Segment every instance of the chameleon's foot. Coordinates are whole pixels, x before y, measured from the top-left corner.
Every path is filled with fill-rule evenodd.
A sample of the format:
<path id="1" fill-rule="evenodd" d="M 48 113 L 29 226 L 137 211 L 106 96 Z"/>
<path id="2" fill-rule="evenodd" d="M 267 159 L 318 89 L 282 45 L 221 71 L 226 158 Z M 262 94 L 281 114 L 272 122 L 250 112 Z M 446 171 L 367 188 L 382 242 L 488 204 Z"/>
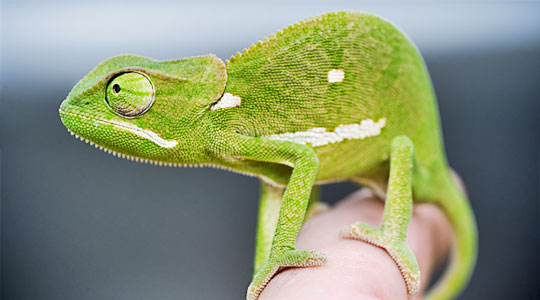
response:
<path id="1" fill-rule="evenodd" d="M 249 300 L 256 300 L 265 287 L 275 274 L 284 268 L 289 267 L 308 267 L 319 266 L 325 263 L 327 259 L 326 255 L 323 253 L 318 251 L 296 250 L 289 250 L 279 257 L 275 259 L 271 259 L 264 265 L 261 268 L 254 277 L 249 287 L 248 287 L 246 299 Z"/>
<path id="2" fill-rule="evenodd" d="M 395 262 L 400 270 L 406 284 L 408 293 L 410 295 L 414 295 L 420 289 L 420 271 L 415 257 L 411 250 L 407 246 L 404 241 L 394 241 L 391 236 L 385 235 L 381 229 L 370 225 L 359 222 L 357 222 L 343 229 L 340 233 L 341 237 L 359 240 L 372 244 L 385 249 Z"/>

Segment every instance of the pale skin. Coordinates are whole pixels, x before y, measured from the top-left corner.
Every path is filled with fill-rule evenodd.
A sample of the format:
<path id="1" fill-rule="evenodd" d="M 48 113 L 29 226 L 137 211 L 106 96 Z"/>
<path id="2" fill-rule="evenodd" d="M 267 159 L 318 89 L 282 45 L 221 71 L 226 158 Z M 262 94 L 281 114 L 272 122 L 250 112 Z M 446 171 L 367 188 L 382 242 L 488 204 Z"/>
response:
<path id="1" fill-rule="evenodd" d="M 366 243 L 358 243 L 350 240 L 337 238 L 334 233 L 353 220 L 359 220 L 375 226 L 380 224 L 384 203 L 365 188 L 349 196 L 331 209 L 316 215 L 309 219 L 301 230 L 297 240 L 297 247 L 301 249 L 314 249 L 325 252 L 330 258 L 327 264 L 319 268 L 293 268 L 284 270 L 273 278 L 260 296 L 260 300 L 311 300 L 340 299 L 344 300 L 407 299 L 407 290 L 404 282 L 399 279 L 401 275 L 395 263 L 383 249 Z M 419 292 L 409 299 L 420 299 L 433 272 L 446 257 L 451 241 L 451 227 L 441 210 L 431 204 L 416 204 L 408 230 L 407 243 L 417 258 L 422 277 L 422 285 Z"/>
<path id="2" fill-rule="evenodd" d="M 161 61 L 130 55 L 115 56 L 99 65 L 75 86 L 59 109 L 61 120 L 72 134 L 112 154 L 137 161 L 172 166 L 213 166 L 261 178 L 261 194 L 253 278 L 246 295 L 247 300 L 256 300 L 272 278 L 286 267 L 320 267 L 328 261 L 329 255 L 321 250 L 297 248 L 296 238 L 307 217 L 320 208 L 315 186 L 329 182 L 351 180 L 365 185 L 386 199 L 380 224 L 374 225 L 356 220 L 334 233 L 342 238 L 368 242 L 384 249 L 398 267 L 408 295 L 414 295 L 421 287 L 421 273 L 416 257 L 406 242 L 408 226 L 413 212 L 413 202 L 437 204 L 451 223 L 456 240 L 450 266 L 440 282 L 430 293 L 429 299 L 448 299 L 456 296 L 463 289 L 472 273 L 476 258 L 476 225 L 468 200 L 452 180 L 443 148 L 435 98 L 428 74 L 418 51 L 406 37 L 390 23 L 375 16 L 356 12 L 337 12 L 307 19 L 284 29 L 232 57 L 225 62 L 213 55 Z"/>

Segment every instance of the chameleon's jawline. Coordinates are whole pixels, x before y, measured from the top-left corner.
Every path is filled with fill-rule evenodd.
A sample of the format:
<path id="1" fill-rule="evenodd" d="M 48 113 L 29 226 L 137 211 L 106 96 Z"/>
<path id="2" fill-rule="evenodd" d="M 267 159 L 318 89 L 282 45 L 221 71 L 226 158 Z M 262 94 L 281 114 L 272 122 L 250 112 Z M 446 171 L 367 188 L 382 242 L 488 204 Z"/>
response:
<path id="1" fill-rule="evenodd" d="M 66 111 L 60 108 L 59 111 L 60 114 L 69 115 L 86 119 L 102 124 L 107 125 L 112 125 L 122 130 L 128 131 L 143 138 L 148 140 L 161 147 L 166 148 L 174 148 L 179 143 L 175 140 L 168 140 L 164 139 L 154 132 L 148 129 L 144 129 L 139 127 L 134 124 L 127 122 L 118 121 L 110 120 L 103 120 L 80 114 Z"/>

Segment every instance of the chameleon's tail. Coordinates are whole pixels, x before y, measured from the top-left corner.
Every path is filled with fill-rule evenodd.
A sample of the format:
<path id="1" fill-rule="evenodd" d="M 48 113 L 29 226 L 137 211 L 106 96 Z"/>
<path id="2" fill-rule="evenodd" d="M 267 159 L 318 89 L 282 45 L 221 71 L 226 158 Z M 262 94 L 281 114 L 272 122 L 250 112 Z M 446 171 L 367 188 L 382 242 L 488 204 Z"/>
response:
<path id="1" fill-rule="evenodd" d="M 450 183 L 446 192 L 446 197 L 442 201 L 441 205 L 451 223 L 454 230 L 454 242 L 449 265 L 443 276 L 427 294 L 426 299 L 432 300 L 453 299 L 464 289 L 473 271 L 474 266 L 476 262 L 477 250 L 477 232 L 475 219 L 466 195 L 460 190 L 455 182 L 449 178 Z"/>

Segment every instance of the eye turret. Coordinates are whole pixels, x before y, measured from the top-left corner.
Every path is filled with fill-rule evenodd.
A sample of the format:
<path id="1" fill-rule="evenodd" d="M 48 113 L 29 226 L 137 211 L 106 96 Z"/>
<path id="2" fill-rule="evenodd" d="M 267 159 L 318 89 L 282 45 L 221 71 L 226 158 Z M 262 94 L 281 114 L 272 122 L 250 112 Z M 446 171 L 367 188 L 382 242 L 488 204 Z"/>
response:
<path id="1" fill-rule="evenodd" d="M 144 114 L 152 105 L 154 101 L 154 88 L 149 78 L 141 73 L 135 72 L 125 72 L 113 77 L 109 82 L 106 89 L 106 100 L 111 109 L 117 114 L 123 117 L 132 118 Z"/>

